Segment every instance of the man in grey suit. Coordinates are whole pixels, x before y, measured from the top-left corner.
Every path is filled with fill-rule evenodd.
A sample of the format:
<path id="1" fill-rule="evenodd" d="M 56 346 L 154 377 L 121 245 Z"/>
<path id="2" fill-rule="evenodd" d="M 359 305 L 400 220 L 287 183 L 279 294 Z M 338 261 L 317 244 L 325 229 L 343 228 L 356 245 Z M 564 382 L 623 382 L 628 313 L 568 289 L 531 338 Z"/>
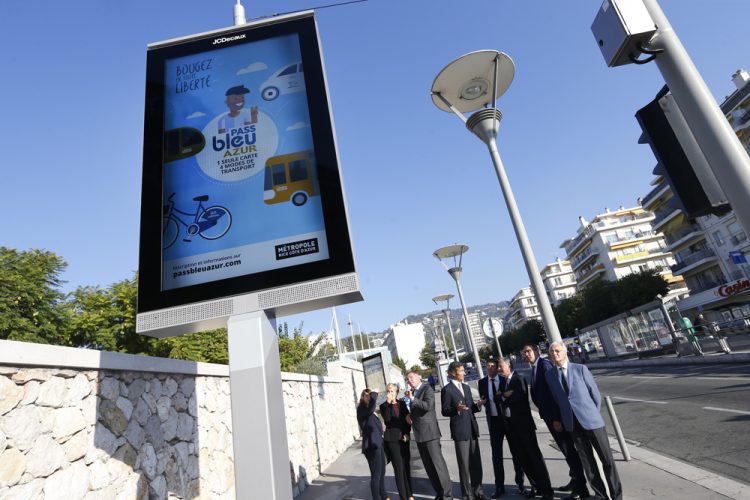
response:
<path id="1" fill-rule="evenodd" d="M 443 500 L 452 499 L 452 485 L 446 463 L 442 454 L 440 441 L 441 435 L 435 412 L 435 400 L 434 389 L 422 383 L 420 375 L 414 372 L 407 372 L 407 380 L 412 390 L 405 392 L 411 402 L 411 409 L 412 429 L 419 453 L 432 486 L 436 493 L 435 500 Z"/>
<path id="2" fill-rule="evenodd" d="M 481 500 L 485 498 L 482 488 L 482 467 L 480 450 L 478 441 L 479 433 L 478 425 L 474 413 L 481 411 L 482 401 L 474 402 L 470 386 L 464 383 L 465 369 L 463 363 L 455 361 L 448 366 L 448 374 L 451 379 L 441 390 L 441 397 L 442 415 L 450 418 L 451 437 L 454 441 L 462 496 L 463 500 Z"/>
<path id="3" fill-rule="evenodd" d="M 588 368 L 584 365 L 569 362 L 566 347 L 561 343 L 555 342 L 550 345 L 549 354 L 557 369 L 546 372 L 545 377 L 553 397 L 559 406 L 562 422 L 554 420 L 553 425 L 556 431 L 560 432 L 563 428 L 572 434 L 574 445 L 579 456 L 586 476 L 597 496 L 605 499 L 622 500 L 622 488 L 609 443 L 604 421 L 601 415 L 601 395 L 592 375 Z M 600 460 L 605 474 L 610 496 L 608 496 L 594 457 L 594 449 Z"/>

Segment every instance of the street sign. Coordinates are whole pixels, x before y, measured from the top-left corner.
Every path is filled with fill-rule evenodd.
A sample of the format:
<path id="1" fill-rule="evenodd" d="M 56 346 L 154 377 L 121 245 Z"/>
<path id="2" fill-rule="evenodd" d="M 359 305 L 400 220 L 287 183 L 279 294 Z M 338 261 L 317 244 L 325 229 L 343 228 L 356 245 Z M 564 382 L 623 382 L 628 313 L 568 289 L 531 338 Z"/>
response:
<path id="1" fill-rule="evenodd" d="M 738 264 L 747 263 L 747 260 L 744 254 L 740 251 L 730 251 L 729 254 L 733 262 L 733 263 Z"/>
<path id="2" fill-rule="evenodd" d="M 486 337 L 493 339 L 502 335 L 503 331 L 503 321 L 496 318 L 488 318 L 483 322 L 482 327 L 483 332 Z M 494 330 L 494 336 L 493 333 L 493 328 Z"/>

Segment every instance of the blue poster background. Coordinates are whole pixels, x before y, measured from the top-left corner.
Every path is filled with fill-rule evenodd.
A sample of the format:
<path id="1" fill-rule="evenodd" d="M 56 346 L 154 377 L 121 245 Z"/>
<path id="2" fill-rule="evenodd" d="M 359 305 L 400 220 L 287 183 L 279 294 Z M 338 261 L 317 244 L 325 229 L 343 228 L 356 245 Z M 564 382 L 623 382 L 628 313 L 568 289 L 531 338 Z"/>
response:
<path id="1" fill-rule="evenodd" d="M 162 289 L 174 288 L 328 258 L 320 195 L 311 195 L 300 207 L 290 201 L 269 203 L 264 200 L 264 189 L 269 187 L 265 172 L 266 161 L 306 154 L 314 167 L 313 146 L 298 35 L 289 35 L 169 60 L 165 63 L 165 132 L 188 128 L 201 131 L 205 140 L 203 151 L 181 159 L 165 158 L 163 176 L 164 236 L 176 226 L 178 233 L 174 243 L 164 242 L 162 257 Z M 220 206 L 231 214 L 231 227 L 217 239 L 208 239 L 188 232 L 200 205 L 194 198 L 207 196 L 201 207 Z M 314 251 L 278 258 L 276 247 L 280 244 L 293 243 L 312 238 L 317 239 Z M 230 216 L 220 210 L 205 215 L 201 227 L 215 223 L 217 229 Z M 244 99 L 234 124 L 226 121 L 231 99 L 238 100 L 238 95 Z M 171 213 L 177 224 L 168 220 L 166 213 Z M 231 259 L 231 268 L 219 263 Z"/>

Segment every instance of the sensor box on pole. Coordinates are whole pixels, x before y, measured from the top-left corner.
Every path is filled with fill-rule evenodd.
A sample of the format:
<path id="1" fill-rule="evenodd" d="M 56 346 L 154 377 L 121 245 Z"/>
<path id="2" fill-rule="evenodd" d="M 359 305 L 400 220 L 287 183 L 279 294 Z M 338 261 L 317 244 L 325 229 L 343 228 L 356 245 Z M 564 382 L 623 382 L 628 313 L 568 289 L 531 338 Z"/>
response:
<path id="1" fill-rule="evenodd" d="M 637 58 L 641 53 L 637 45 L 647 43 L 656 32 L 656 26 L 642 0 L 605 0 L 599 10 L 591 28 L 604 58 L 608 66 L 613 67 L 631 63 L 633 58 Z"/>

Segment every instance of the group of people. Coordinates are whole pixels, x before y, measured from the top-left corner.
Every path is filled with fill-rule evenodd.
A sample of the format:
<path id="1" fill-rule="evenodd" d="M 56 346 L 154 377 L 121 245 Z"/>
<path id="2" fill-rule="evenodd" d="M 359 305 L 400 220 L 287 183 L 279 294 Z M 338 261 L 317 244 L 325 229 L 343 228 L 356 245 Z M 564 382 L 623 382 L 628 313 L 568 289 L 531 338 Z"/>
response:
<path id="1" fill-rule="evenodd" d="M 504 358 L 487 360 L 487 376 L 478 382 L 479 399 L 475 402 L 470 386 L 464 383 L 465 368 L 461 362 L 451 362 L 448 368 L 449 382 L 441 389 L 441 414 L 450 419 L 450 434 L 454 443 L 462 499 L 487 499 L 482 487 L 483 474 L 479 444 L 479 430 L 475 414 L 485 409 L 490 438 L 495 490 L 490 498 L 496 499 L 506 493 L 503 460 L 503 440 L 507 438 L 514 470 L 514 481 L 520 493 L 530 498 L 552 499 L 554 491 L 536 436 L 536 427 L 529 402 L 530 396 L 564 457 L 569 469 L 570 482 L 556 489 L 570 493 L 563 500 L 574 500 L 591 497 L 589 485 L 598 499 L 622 500 L 622 488 L 601 414 L 601 396 L 593 376 L 586 366 L 568 361 L 567 348 L 561 343 L 552 343 L 549 349 L 549 359 L 542 358 L 536 345 L 524 344 L 521 353 L 531 368 L 530 381 L 515 371 L 510 361 Z M 436 417 L 434 391 L 422 383 L 419 374 L 409 371 L 407 378 L 409 385 L 404 400 L 397 400 L 398 387 L 388 385 L 386 402 L 379 406 L 382 422 L 375 413 L 377 393 L 364 390 L 356 413 L 362 429 L 362 450 L 370 464 L 372 499 L 388 499 L 384 486 L 385 457 L 392 462 L 400 499 L 412 499 L 409 442 L 411 430 L 427 475 L 438 499 L 452 499 L 452 485 L 440 445 L 441 436 Z M 596 462 L 595 453 L 602 465 L 603 479 Z"/>

